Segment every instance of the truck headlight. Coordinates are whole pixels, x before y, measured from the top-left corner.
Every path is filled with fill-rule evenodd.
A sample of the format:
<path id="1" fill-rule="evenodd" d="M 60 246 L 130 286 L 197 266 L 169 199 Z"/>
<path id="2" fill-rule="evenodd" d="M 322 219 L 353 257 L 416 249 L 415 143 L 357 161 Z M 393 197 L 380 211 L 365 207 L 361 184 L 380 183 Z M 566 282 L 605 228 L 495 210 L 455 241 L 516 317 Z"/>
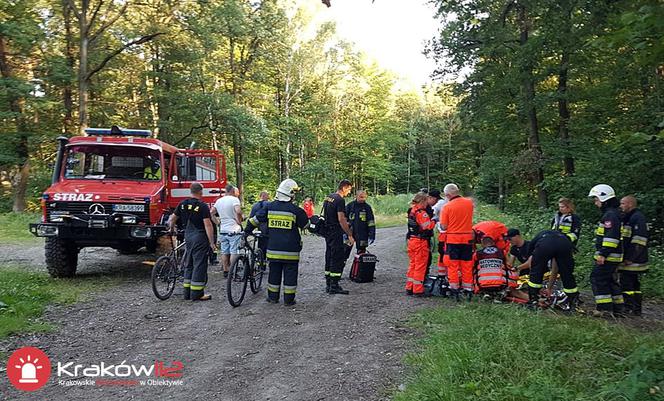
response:
<path id="1" fill-rule="evenodd" d="M 137 217 L 135 216 L 122 216 L 122 224 L 136 224 L 137 222 Z"/>
<path id="2" fill-rule="evenodd" d="M 132 227 L 130 233 L 132 237 L 139 238 L 150 238 L 152 234 L 151 229 L 152 228 L 146 227 Z"/>
<path id="3" fill-rule="evenodd" d="M 54 226 L 42 225 L 38 225 L 37 228 L 37 235 L 41 237 L 54 237 L 58 235 L 58 227 Z"/>

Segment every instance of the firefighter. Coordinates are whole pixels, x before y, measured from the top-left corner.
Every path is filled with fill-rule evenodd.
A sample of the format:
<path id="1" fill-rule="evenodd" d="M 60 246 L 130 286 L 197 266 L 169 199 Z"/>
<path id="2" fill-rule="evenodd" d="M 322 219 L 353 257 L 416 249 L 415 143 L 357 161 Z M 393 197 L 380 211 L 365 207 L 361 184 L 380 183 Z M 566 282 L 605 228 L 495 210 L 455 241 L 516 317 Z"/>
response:
<path id="1" fill-rule="evenodd" d="M 419 191 L 412 200 L 408 218 L 407 248 L 410 261 L 407 273 L 406 291 L 408 295 L 413 295 L 419 297 L 425 297 L 424 282 L 427 272 L 429 257 L 430 241 L 433 235 L 433 230 L 435 223 L 426 209 L 427 203 L 427 194 Z"/>
<path id="2" fill-rule="evenodd" d="M 375 241 L 376 226 L 372 207 L 366 202 L 368 193 L 364 190 L 358 190 L 356 193 L 356 199 L 346 206 L 346 215 L 355 241 L 357 254 L 364 253 L 367 247 Z"/>
<path id="3" fill-rule="evenodd" d="M 211 248 L 213 251 L 216 247 L 209 206 L 202 201 L 203 189 L 201 183 L 193 182 L 190 187 L 191 198 L 182 201 L 171 216 L 169 220 L 170 232 L 174 232 L 178 219 L 182 219 L 185 230 L 187 264 L 184 271 L 184 300 L 205 301 L 211 299 L 211 295 L 203 293 L 207 282 L 208 259 Z"/>
<path id="4" fill-rule="evenodd" d="M 554 216 L 551 223 L 551 229 L 560 231 L 567 236 L 575 247 L 577 246 L 581 228 L 581 221 L 578 215 L 575 214 L 575 206 L 571 200 L 563 197 L 559 199 L 558 204 L 559 211 Z"/>
<path id="5" fill-rule="evenodd" d="M 617 281 L 617 269 L 623 261 L 623 244 L 621 238 L 621 219 L 618 200 L 612 187 L 604 184 L 598 184 L 591 189 L 588 196 L 592 198 L 595 204 L 602 211 L 602 216 L 595 233 L 595 245 L 596 251 L 594 256 L 595 264 L 591 274 L 591 283 L 596 305 L 595 317 L 615 314 L 621 315 L 624 310 L 624 302 L 620 287 Z"/>
<path id="6" fill-rule="evenodd" d="M 143 160 L 146 165 L 143 171 L 143 178 L 149 180 L 161 180 L 161 169 L 159 160 L 150 156 L 149 156 Z"/>
<path id="7" fill-rule="evenodd" d="M 573 260 L 574 247 L 572 243 L 566 235 L 559 231 L 555 230 L 546 230 L 539 233 L 529 242 L 527 251 L 528 259 L 524 264 L 531 270 L 527 284 L 528 288 L 529 303 L 534 306 L 537 306 L 539 302 L 540 291 L 543 287 L 544 276 L 548 268 L 548 263 L 551 259 L 556 261 L 563 286 L 563 291 L 567 296 L 567 300 L 565 304 L 560 306 L 564 309 L 574 311 L 578 304 L 579 293 L 574 274 L 574 258 Z M 517 270 L 521 272 L 524 268 L 520 265 Z"/>
<path id="8" fill-rule="evenodd" d="M 339 285 L 346 259 L 346 252 L 344 243 L 352 247 L 355 241 L 346 218 L 344 197 L 348 196 L 352 188 L 352 183 L 345 179 L 339 183 L 337 191 L 327 196 L 323 203 L 323 215 L 325 222 L 326 231 L 325 240 L 326 241 L 325 264 L 326 292 L 330 294 L 347 294 L 350 293 Z M 346 234 L 348 240 L 344 241 L 344 233 Z"/>
<path id="9" fill-rule="evenodd" d="M 283 293 L 284 305 L 288 306 L 295 305 L 295 301 L 298 273 L 299 254 L 302 248 L 300 229 L 304 229 L 308 224 L 308 219 L 303 209 L 291 202 L 299 189 L 296 182 L 291 179 L 285 179 L 279 186 L 276 192 L 275 201 L 268 203 L 257 211 L 256 215 L 249 220 L 244 233 L 249 234 L 262 223 L 267 223 L 267 233 L 268 239 L 266 256 L 269 263 L 269 268 L 267 292 L 267 301 L 275 304 L 279 302 L 283 275 Z"/>
<path id="10" fill-rule="evenodd" d="M 448 272 L 448 278 L 451 292 L 458 299 L 460 294 L 469 299 L 473 296 L 473 258 L 474 238 L 472 224 L 474 205 L 471 199 L 460 196 L 458 185 L 450 183 L 445 186 L 444 193 L 448 201 L 441 213 L 440 225 L 442 230 L 446 232 L 445 236 L 446 246 L 446 255 L 449 259 Z"/>
<path id="11" fill-rule="evenodd" d="M 645 216 L 637 207 L 637 201 L 635 197 L 630 195 L 622 198 L 620 202 L 620 207 L 623 212 L 623 242 L 625 251 L 623 263 L 619 267 L 621 288 L 627 312 L 631 313 L 636 316 L 640 316 L 642 308 L 642 294 L 640 288 L 640 279 L 641 275 L 648 271 L 648 250 L 647 245 L 649 234 Z"/>

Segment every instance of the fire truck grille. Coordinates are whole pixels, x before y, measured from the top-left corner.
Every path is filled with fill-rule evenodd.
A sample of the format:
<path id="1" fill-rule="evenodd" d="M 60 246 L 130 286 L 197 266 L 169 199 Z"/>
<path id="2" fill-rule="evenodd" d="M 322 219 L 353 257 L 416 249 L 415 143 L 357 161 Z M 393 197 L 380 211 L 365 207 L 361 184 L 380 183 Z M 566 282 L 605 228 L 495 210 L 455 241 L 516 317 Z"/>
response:
<path id="1" fill-rule="evenodd" d="M 115 212 L 125 214 L 129 214 L 137 216 L 138 222 L 149 223 L 149 203 L 134 204 L 101 202 L 46 202 L 47 219 L 54 212 L 67 212 L 74 215 L 107 215 Z M 130 211 L 132 206 L 144 206 L 143 211 Z M 117 209 L 121 210 L 114 210 L 114 204 Z"/>

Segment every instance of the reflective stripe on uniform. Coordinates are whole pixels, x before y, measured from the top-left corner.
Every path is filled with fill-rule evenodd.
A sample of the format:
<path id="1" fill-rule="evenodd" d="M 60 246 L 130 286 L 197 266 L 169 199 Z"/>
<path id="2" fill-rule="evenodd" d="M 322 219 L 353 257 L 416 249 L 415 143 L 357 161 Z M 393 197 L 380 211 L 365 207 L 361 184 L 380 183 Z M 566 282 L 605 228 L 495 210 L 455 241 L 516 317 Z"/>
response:
<path id="1" fill-rule="evenodd" d="M 628 295 L 642 294 L 642 292 L 640 291 L 623 291 L 623 294 Z"/>
<path id="2" fill-rule="evenodd" d="M 255 215 L 254 217 L 253 217 L 248 220 L 254 227 L 258 227 L 259 223 Z"/>
<path id="3" fill-rule="evenodd" d="M 374 227 L 376 225 L 374 220 L 369 220 L 368 225 L 368 227 Z"/>
<path id="4" fill-rule="evenodd" d="M 268 259 L 288 260 L 297 261 L 299 260 L 299 252 L 283 251 L 272 250 L 268 249 L 266 255 Z"/>
<path id="5" fill-rule="evenodd" d="M 633 263 L 629 265 L 620 266 L 619 269 L 621 271 L 644 272 L 646 271 L 650 268 L 649 267 L 647 263 L 640 264 L 636 263 Z"/>
<path id="6" fill-rule="evenodd" d="M 610 253 L 609 255 L 605 257 L 606 261 L 613 262 L 622 262 L 623 260 L 623 254 L 615 253 Z M 597 260 L 601 256 L 602 256 L 599 252 L 596 252 L 593 259 Z"/>
<path id="7" fill-rule="evenodd" d="M 615 295 L 611 297 L 613 302 L 614 303 L 619 304 L 623 304 L 624 302 L 623 296 L 621 295 Z"/>
<path id="8" fill-rule="evenodd" d="M 633 244 L 635 244 L 645 246 L 647 245 L 647 237 L 637 236 L 636 235 L 632 237 L 631 242 Z"/>
<path id="9" fill-rule="evenodd" d="M 595 298 L 596 305 L 597 304 L 611 303 L 613 302 L 612 297 L 611 295 L 596 295 Z"/>
<path id="10" fill-rule="evenodd" d="M 604 247 L 617 248 L 620 242 L 620 240 L 612 238 L 604 237 L 602 242 L 602 246 Z"/>
<path id="11" fill-rule="evenodd" d="M 578 291 L 578 287 L 574 287 L 576 288 L 568 289 L 563 288 L 563 292 L 568 294 L 573 293 L 577 293 Z"/>
<path id="12" fill-rule="evenodd" d="M 285 220 L 294 221 L 296 220 L 296 216 L 292 213 L 287 211 L 280 211 L 270 210 L 267 215 L 268 219 L 274 219 Z"/>
<path id="13" fill-rule="evenodd" d="M 205 285 L 196 285 L 192 284 L 190 287 L 190 289 L 194 291 L 203 290 L 205 287 Z"/>
<path id="14" fill-rule="evenodd" d="M 571 241 L 574 242 L 578 240 L 578 238 L 576 234 L 570 232 L 566 234 Z"/>
<path id="15" fill-rule="evenodd" d="M 329 272 L 329 276 L 332 278 L 340 278 L 342 275 L 342 273 Z"/>
<path id="16" fill-rule="evenodd" d="M 280 291 L 280 287 L 281 286 L 268 283 L 267 288 L 269 292 L 276 292 L 278 293 Z"/>
<path id="17" fill-rule="evenodd" d="M 543 286 L 543 284 L 532 283 L 534 282 L 531 281 L 529 279 L 527 283 L 529 287 L 534 288 L 542 288 Z"/>
<path id="18" fill-rule="evenodd" d="M 295 294 L 297 286 L 289 286 L 285 285 L 283 286 L 284 290 L 284 294 Z"/>

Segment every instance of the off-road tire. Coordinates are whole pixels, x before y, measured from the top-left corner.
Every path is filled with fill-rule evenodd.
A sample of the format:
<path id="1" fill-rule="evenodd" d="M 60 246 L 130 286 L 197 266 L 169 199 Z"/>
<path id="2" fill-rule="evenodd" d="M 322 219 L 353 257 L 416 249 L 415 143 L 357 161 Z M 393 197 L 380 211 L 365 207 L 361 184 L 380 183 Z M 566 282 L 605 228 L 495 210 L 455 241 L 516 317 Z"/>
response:
<path id="1" fill-rule="evenodd" d="M 53 277 L 74 277 L 77 267 L 79 248 L 75 245 L 69 244 L 65 241 L 55 238 L 46 238 L 45 245 L 45 259 L 48 272 Z"/>
<path id="2" fill-rule="evenodd" d="M 158 241 L 156 240 L 147 240 L 145 246 L 148 253 L 154 253 L 157 251 L 158 245 Z"/>
<path id="3" fill-rule="evenodd" d="M 143 245 L 139 243 L 127 241 L 121 244 L 116 248 L 118 252 L 122 255 L 134 255 L 138 253 L 138 251 Z"/>

